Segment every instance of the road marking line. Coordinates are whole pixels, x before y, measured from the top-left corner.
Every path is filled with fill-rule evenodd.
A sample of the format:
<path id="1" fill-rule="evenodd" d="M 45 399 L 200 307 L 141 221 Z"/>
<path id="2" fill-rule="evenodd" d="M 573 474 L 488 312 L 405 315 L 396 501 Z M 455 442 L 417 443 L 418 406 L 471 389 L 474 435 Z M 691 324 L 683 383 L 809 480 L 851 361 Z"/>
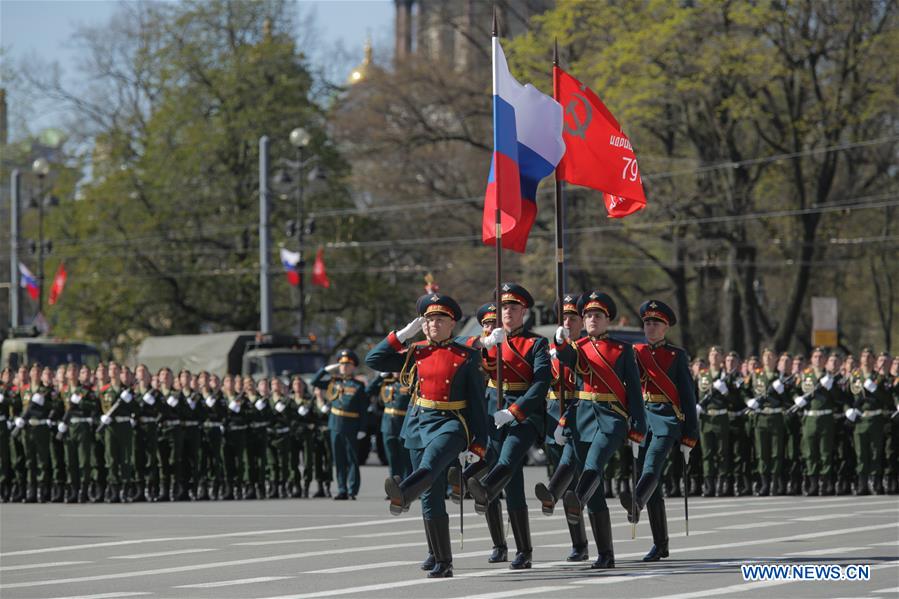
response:
<path id="1" fill-rule="evenodd" d="M 873 544 L 870 546 L 895 546 L 899 545 L 899 541 L 891 541 Z"/>
<path id="2" fill-rule="evenodd" d="M 294 577 L 290 576 L 270 576 L 268 577 L 260 577 L 222 581 L 184 585 L 176 586 L 172 588 L 214 588 L 247 584 L 251 584 L 265 582 L 288 579 Z"/>
<path id="3" fill-rule="evenodd" d="M 485 594 L 469 595 L 465 595 L 454 599 L 502 599 L 520 596 L 518 595 L 544 594 L 548 595 L 553 592 L 558 591 L 569 591 L 571 587 L 565 586 L 544 586 L 525 589 L 521 589 L 506 591 Z"/>
<path id="4" fill-rule="evenodd" d="M 899 593 L 899 587 L 892 587 L 894 588 L 889 588 L 872 591 L 872 593 L 883 594 L 881 593 L 892 594 Z"/>
<path id="5" fill-rule="evenodd" d="M 842 552 L 852 552 L 866 549 L 869 547 L 839 547 L 835 548 L 832 548 L 790 553 L 784 554 L 787 556 L 824 556 L 833 555 L 835 556 Z"/>
<path id="6" fill-rule="evenodd" d="M 844 519 L 847 514 L 835 514 L 816 516 L 807 516 L 799 518 L 793 518 L 792 521 L 799 522 L 815 522 L 825 520 L 840 519 Z M 866 510 L 855 512 L 854 516 L 879 514 L 888 513 L 895 513 L 899 514 L 899 506 L 896 507 L 878 510 Z"/>
<path id="7" fill-rule="evenodd" d="M 121 555 L 110 556 L 110 559 L 137 559 L 168 556 L 175 555 L 198 553 L 213 551 L 216 549 L 211 548 L 196 548 L 194 549 L 188 549 L 139 554 Z"/>
<path id="8" fill-rule="evenodd" d="M 267 541 L 244 542 L 236 543 L 231 543 L 232 546 L 260 546 L 286 544 L 308 542 L 333 541 L 338 540 L 335 538 L 304 538 L 302 539 L 287 539 Z"/>
<path id="9" fill-rule="evenodd" d="M 0 566 L 0 571 L 10 571 L 32 569 L 46 567 L 59 567 L 63 566 L 93 563 L 89 561 L 64 561 L 62 562 L 55 562 L 47 563 L 31 564 L 8 566 Z"/>
<path id="10" fill-rule="evenodd" d="M 338 574 L 350 572 L 355 572 L 359 570 L 376 569 L 391 567 L 413 565 L 421 563 L 417 561 L 391 561 L 387 562 L 383 562 L 368 564 L 348 566 L 302 572 L 305 574 Z M 460 557 L 453 555 L 454 559 Z"/>
<path id="11" fill-rule="evenodd" d="M 722 531 L 727 530 L 744 530 L 774 526 L 781 526 L 789 524 L 788 522 L 780 522 L 777 521 L 773 522 L 754 522 L 732 525 L 720 527 L 716 527 L 716 530 Z"/>
<path id="12" fill-rule="evenodd" d="M 81 595 L 52 598 L 55 599 L 108 599 L 139 596 L 150 595 L 150 592 L 112 592 L 110 593 L 106 593 L 90 595 Z"/>

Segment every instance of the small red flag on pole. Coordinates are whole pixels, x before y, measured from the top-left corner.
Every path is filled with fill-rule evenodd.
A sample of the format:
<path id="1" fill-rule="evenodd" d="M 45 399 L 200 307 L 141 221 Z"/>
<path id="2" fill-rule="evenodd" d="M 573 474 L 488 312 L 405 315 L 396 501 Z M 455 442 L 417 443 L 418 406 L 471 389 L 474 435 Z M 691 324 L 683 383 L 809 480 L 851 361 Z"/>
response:
<path id="1" fill-rule="evenodd" d="M 60 296 L 63 291 L 67 278 L 67 272 L 63 263 L 60 263 L 55 276 L 49 293 L 49 297 L 48 301 L 49 305 L 55 305 L 58 301 Z"/>
<path id="2" fill-rule="evenodd" d="M 323 258 L 323 248 L 319 247 L 317 251 L 313 267 L 312 280 L 313 285 L 316 285 L 325 288 L 330 288 L 330 282 L 326 272 L 325 264 Z"/>

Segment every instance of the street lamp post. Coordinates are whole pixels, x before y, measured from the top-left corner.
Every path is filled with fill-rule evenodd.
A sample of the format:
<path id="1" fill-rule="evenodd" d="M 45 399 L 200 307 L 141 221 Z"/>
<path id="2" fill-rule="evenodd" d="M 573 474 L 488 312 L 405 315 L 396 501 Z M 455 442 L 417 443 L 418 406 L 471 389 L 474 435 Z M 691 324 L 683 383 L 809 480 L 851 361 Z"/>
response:
<path id="1" fill-rule="evenodd" d="M 44 281 L 45 277 L 44 270 L 44 256 L 45 252 L 44 229 L 43 222 L 44 218 L 44 181 L 50 170 L 49 164 L 47 160 L 43 158 L 37 158 L 32 165 L 32 172 L 36 176 L 38 181 L 36 202 L 38 210 L 38 232 L 39 236 L 38 245 L 38 277 L 39 293 L 38 314 L 42 314 L 45 288 Z"/>
<path id="2" fill-rule="evenodd" d="M 289 141 L 296 148 L 297 166 L 297 190 L 296 213 L 297 238 L 299 259 L 298 263 L 299 275 L 299 284 L 298 288 L 299 298 L 299 334 L 302 338 L 305 334 L 305 270 L 304 237 L 305 226 L 304 217 L 304 204 L 303 200 L 304 186 L 303 168 L 304 150 L 310 141 L 310 135 L 304 128 L 296 128 L 290 132 Z"/>

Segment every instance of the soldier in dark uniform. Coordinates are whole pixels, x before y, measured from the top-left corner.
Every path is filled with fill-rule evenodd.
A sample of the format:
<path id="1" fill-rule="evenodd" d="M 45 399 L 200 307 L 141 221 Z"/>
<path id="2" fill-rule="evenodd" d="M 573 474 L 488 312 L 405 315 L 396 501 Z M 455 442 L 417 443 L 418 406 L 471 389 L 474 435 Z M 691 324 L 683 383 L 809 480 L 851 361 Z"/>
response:
<path id="1" fill-rule="evenodd" d="M 183 369 L 179 374 L 179 381 L 181 386 L 179 407 L 183 437 L 182 465 L 181 472 L 181 493 L 178 500 L 188 499 L 192 501 L 197 499 L 198 488 L 200 484 L 200 470 L 201 448 L 203 428 L 206 418 L 206 408 L 201 395 L 194 387 L 195 381 L 190 372 Z"/>
<path id="2" fill-rule="evenodd" d="M 180 393 L 173 388 L 174 380 L 173 372 L 168 368 L 163 368 L 158 371 L 159 391 L 159 397 L 163 400 L 155 402 L 159 407 L 161 417 L 158 438 L 159 461 L 162 474 L 159 501 L 175 501 L 181 493 L 180 484 L 183 447 L 183 430 L 181 424 L 181 402 Z"/>
<path id="3" fill-rule="evenodd" d="M 695 379 L 698 396 L 697 411 L 700 424 L 700 445 L 704 475 L 702 493 L 704 497 L 724 496 L 733 495 L 733 482 L 731 478 L 731 455 L 729 409 L 731 389 L 728 385 L 727 374 L 723 367 L 724 357 L 720 347 L 712 346 L 708 353 L 708 368 L 701 369 Z"/>
<path id="4" fill-rule="evenodd" d="M 403 446 L 403 441 L 400 434 L 411 397 L 411 388 L 400 381 L 398 372 L 382 372 L 369 383 L 366 392 L 369 397 L 377 397 L 379 402 L 383 407 L 380 428 L 385 451 L 387 457 L 390 476 L 398 476 L 404 480 L 411 472 L 411 461 L 408 450 Z"/>
<path id="5" fill-rule="evenodd" d="M 359 363 L 358 356 L 351 350 L 345 349 L 338 352 L 338 362 L 324 367 L 318 371 L 312 381 L 313 386 L 323 390 L 329 417 L 328 425 L 333 456 L 337 473 L 338 494 L 333 499 L 338 500 L 355 499 L 358 494 L 361 483 L 358 462 L 357 441 L 365 438 L 367 410 L 369 405 L 364 383 L 352 376 Z"/>
<path id="6" fill-rule="evenodd" d="M 133 432 L 131 421 L 136 403 L 132 391 L 123 382 L 121 378 L 122 371 L 117 362 L 110 361 L 108 367 L 110 383 L 100 390 L 101 423 L 103 427 L 105 454 L 105 460 L 108 467 L 105 500 L 110 503 L 124 502 L 128 499 L 127 486 L 131 481 L 131 474 L 133 442 Z"/>
<path id="7" fill-rule="evenodd" d="M 853 407 L 846 411 L 846 416 L 854 425 L 853 439 L 857 461 L 856 471 L 858 478 L 856 488 L 857 495 L 884 494 L 881 477 L 883 470 L 884 430 L 888 417 L 893 413 L 892 399 L 885 377 L 876 372 L 874 354 L 870 346 L 862 349 L 859 361 L 860 368 L 852 372 L 850 382 L 850 390 L 853 396 Z"/>
<path id="8" fill-rule="evenodd" d="M 664 500 L 658 486 L 659 476 L 673 446 L 679 444 L 685 460 L 696 443 L 699 434 L 696 416 L 695 395 L 688 366 L 689 360 L 684 350 L 668 342 L 665 337 L 670 327 L 676 324 L 676 316 L 670 307 L 658 300 L 649 300 L 642 304 L 639 311 L 644 324 L 644 330 L 648 343 L 634 345 L 640 373 L 649 431 L 641 449 L 638 461 L 641 474 L 632 497 L 627 494 L 620 496 L 621 504 L 627 511 L 630 522 L 638 522 L 641 509 L 647 507 L 654 545 L 642 560 L 655 561 L 669 556 L 669 538 Z"/>
<path id="9" fill-rule="evenodd" d="M 29 370 L 30 379 L 27 386 L 23 386 L 20 391 L 21 403 L 21 410 L 14 421 L 15 428 L 24 430 L 22 444 L 24 451 L 27 476 L 27 493 L 24 501 L 30 503 L 38 502 L 43 503 L 49 501 L 49 483 L 51 472 L 49 415 L 53 400 L 50 387 L 41 383 L 41 370 L 39 365 L 35 364 Z"/>
<path id="10" fill-rule="evenodd" d="M 204 371 L 198 374 L 199 391 L 201 395 L 206 414 L 206 419 L 203 425 L 203 431 L 201 452 L 200 469 L 202 480 L 197 492 L 198 499 L 218 500 L 223 498 L 225 485 L 224 454 L 223 450 L 227 409 L 221 393 L 216 375 Z"/>
<path id="11" fill-rule="evenodd" d="M 801 417 L 795 405 L 786 407 L 784 413 L 785 434 L 784 439 L 784 458 L 782 474 L 772 487 L 772 495 L 784 495 L 784 488 L 789 493 L 801 494 L 801 489 L 797 490 L 801 486 L 803 465 L 802 452 L 802 426 Z M 777 370 L 785 387 L 787 399 L 792 399 L 797 395 L 802 371 L 793 370 L 793 364 L 804 361 L 802 356 L 797 356 L 798 360 L 791 357 L 789 353 L 784 352 L 778 357 Z"/>
<path id="12" fill-rule="evenodd" d="M 489 505 L 505 489 L 506 505 L 517 550 L 516 556 L 510 564 L 510 569 L 526 569 L 531 567 L 532 548 L 527 507 L 524 489 L 523 465 L 529 449 L 544 433 L 545 403 L 551 377 L 551 368 L 547 340 L 533 333 L 525 331 L 523 326 L 525 315 L 533 304 L 532 296 L 525 288 L 515 283 L 506 283 L 502 286 L 500 299 L 502 330 L 504 339 L 499 339 L 497 345 L 487 350 L 486 369 L 490 378 L 487 391 L 487 407 L 496 427 L 491 430 L 490 450 L 498 456 L 496 463 L 482 479 L 474 478 L 470 480 L 471 493 L 477 514 L 486 514 Z M 503 400 L 499 403 L 497 385 L 497 349 L 502 346 L 503 374 Z"/>
<path id="13" fill-rule="evenodd" d="M 892 411 L 889 416 L 888 425 L 890 436 L 890 441 L 886 449 L 887 470 L 891 473 L 887 480 L 887 493 L 892 494 L 899 493 L 899 357 L 893 357 L 890 363 L 887 377 L 892 397 Z"/>
<path id="14" fill-rule="evenodd" d="M 99 405 L 89 386 L 90 370 L 87 366 L 82 366 L 76 370 L 72 368 L 68 373 L 68 383 L 62 394 L 65 409 L 63 421 L 58 424 L 58 433 L 63 436 L 67 474 L 68 489 L 65 499 L 66 503 L 87 503 L 92 468 L 93 444 L 93 427 L 99 412 Z"/>
<path id="15" fill-rule="evenodd" d="M 25 500 L 28 485 L 27 480 L 26 458 L 24 448 L 24 435 L 20 434 L 17 437 L 14 433 L 16 418 L 23 414 L 23 394 L 28 385 L 29 371 L 27 367 L 23 365 L 17 369 L 13 379 L 13 383 L 9 390 L 10 413 L 10 420 L 7 426 L 10 428 L 10 441 L 13 483 L 10 495 L 10 502 L 20 502 Z"/>
<path id="16" fill-rule="evenodd" d="M 313 498 L 331 497 L 331 485 L 333 480 L 334 458 L 330 438 L 329 415 L 330 407 L 324 396 L 325 390 L 313 387 L 314 407 L 313 413 L 316 425 L 315 432 L 315 447 L 314 451 L 315 463 L 315 476 L 319 486 Z"/>
<path id="17" fill-rule="evenodd" d="M 136 386 L 134 390 L 136 402 L 136 414 L 137 426 L 134 432 L 133 450 L 135 470 L 135 477 L 138 487 L 138 493 L 135 500 L 154 502 L 158 500 L 159 486 L 158 438 L 160 416 L 160 407 L 165 399 L 159 391 L 152 386 L 152 377 L 146 365 L 140 363 L 135 370 Z"/>
<path id="18" fill-rule="evenodd" d="M 10 433 L 13 416 L 12 408 L 13 402 L 13 374 L 11 368 L 7 367 L 0 370 L 0 503 L 6 503 L 11 499 L 13 477 L 12 460 L 12 446 Z"/>
<path id="19" fill-rule="evenodd" d="M 272 418 L 272 422 L 269 430 L 268 447 L 268 472 L 267 477 L 271 490 L 270 497 L 283 498 L 290 497 L 287 485 L 290 478 L 290 460 L 291 436 L 296 414 L 295 410 L 289 409 L 289 399 L 285 393 L 280 378 L 272 377 L 270 383 L 272 392 L 269 401 Z"/>
<path id="20" fill-rule="evenodd" d="M 419 496 L 422 500 L 422 512 L 428 544 L 434 552 L 434 567 L 428 574 L 429 578 L 453 577 L 453 569 L 448 516 L 443 495 L 447 486 L 445 471 L 458 458 L 464 463 L 482 460 L 486 452 L 486 417 L 479 399 L 484 395 L 484 382 L 479 370 L 479 354 L 474 350 L 452 339 L 452 329 L 461 316 L 461 309 L 451 297 L 434 293 L 418 303 L 419 316 L 400 331 L 392 332 L 367 355 L 366 362 L 369 367 L 381 371 L 400 372 L 400 380 L 412 385 L 413 400 L 404 424 L 402 435 L 412 455 L 413 471 L 406 479 L 390 476 L 385 482 L 385 490 L 390 500 L 390 512 L 399 516 Z M 428 340 L 407 347 L 406 343 L 423 330 Z"/>
<path id="21" fill-rule="evenodd" d="M 316 408 L 314 400 L 308 392 L 305 382 L 300 375 L 294 375 L 291 381 L 291 397 L 297 416 L 295 421 L 297 448 L 292 455 L 293 464 L 292 473 L 298 472 L 300 463 L 299 454 L 302 453 L 302 486 L 299 492 L 300 497 L 309 498 L 309 488 L 313 479 L 315 470 L 315 453 L 316 419 L 315 412 Z M 321 488 L 321 479 L 318 484 Z"/>
<path id="22" fill-rule="evenodd" d="M 553 470 L 548 485 L 537 483 L 535 493 L 542 505 L 544 515 L 552 515 L 555 505 L 568 489 L 572 489 L 582 468 L 575 443 L 567 443 L 570 437 L 580 437 L 575 431 L 578 425 L 572 409 L 570 420 L 563 417 L 560 394 L 563 385 L 566 411 L 577 403 L 579 387 L 574 368 L 567 366 L 558 356 L 559 344 L 554 340 L 550 348 L 552 375 L 551 386 L 547 396 L 547 411 L 544 447 Z M 572 549 L 566 559 L 572 562 L 589 560 L 587 537 L 582 512 L 572 516 L 568 524 L 572 545 Z M 583 329 L 583 320 L 578 310 L 578 294 L 567 294 L 562 299 L 562 328 L 574 334 L 575 340 L 580 339 Z"/>
<path id="23" fill-rule="evenodd" d="M 63 503 L 66 493 L 66 486 L 67 474 L 64 443 L 62 439 L 57 437 L 57 427 L 64 417 L 65 407 L 62 395 L 66 385 L 66 372 L 67 368 L 75 369 L 73 362 L 66 365 L 60 364 L 54 371 L 50 371 L 48 380 L 53 392 L 54 399 L 49 416 L 51 432 L 50 439 L 51 449 L 50 453 L 52 471 L 51 502 Z"/>
<path id="24" fill-rule="evenodd" d="M 770 349 L 766 348 L 762 353 L 762 367 L 752 372 L 749 383 L 744 391 L 747 396 L 746 405 L 752 412 L 750 418 L 751 426 L 754 432 L 754 445 L 759 483 L 756 495 L 767 496 L 772 493 L 772 485 L 779 486 L 782 474 L 785 437 L 784 408 L 790 403 L 787 397 L 787 387 L 781 379 L 781 375 L 776 369 L 776 354 Z M 776 487 L 773 494 L 778 494 Z"/>
<path id="25" fill-rule="evenodd" d="M 825 368 L 828 351 L 820 346 L 812 352 L 810 366 L 800 374 L 798 387 L 795 391 L 794 406 L 791 411 L 800 413 L 802 457 L 805 468 L 804 492 L 806 496 L 823 495 L 830 495 L 834 494 L 832 460 L 832 450 L 834 443 L 834 413 L 838 406 L 833 394 L 835 379 Z"/>
<path id="26" fill-rule="evenodd" d="M 583 508 L 587 506 L 597 548 L 597 558 L 591 568 L 607 569 L 615 566 L 610 516 L 604 491 L 599 490 L 604 478 L 603 471 L 609 459 L 627 439 L 637 443 L 644 438 L 646 430 L 639 374 L 631 345 L 615 340 L 609 336 L 607 329 L 617 316 L 617 306 L 609 295 L 600 291 L 593 291 L 578 298 L 578 308 L 588 335 L 574 342 L 570 342 L 570 329 L 560 326 L 554 337 L 559 361 L 574 370 L 578 378 L 578 387 L 573 404 L 567 409 L 554 436 L 563 443 L 570 435 L 582 471 L 573 490 L 565 492 L 563 503 L 569 526 L 576 525 L 583 517 Z"/>
<path id="27" fill-rule="evenodd" d="M 752 493 L 751 475 L 752 471 L 752 445 L 748 425 L 748 410 L 744 402 L 744 391 L 747 380 L 742 371 L 742 365 L 739 354 L 734 351 L 730 351 L 725 358 L 725 368 L 729 388 L 731 392 L 729 396 L 728 412 L 729 420 L 729 436 L 732 448 L 731 453 L 734 482 L 734 495 L 739 496 L 744 496 Z"/>
<path id="28" fill-rule="evenodd" d="M 235 388 L 235 377 L 227 373 L 222 380 L 222 401 L 225 405 L 227 411 L 224 420 L 225 429 L 223 450 L 224 454 L 225 474 L 227 483 L 223 498 L 227 500 L 242 499 L 244 488 L 250 483 L 247 468 L 247 435 L 248 429 L 247 412 L 249 408 L 245 403 L 243 394 Z"/>
<path id="29" fill-rule="evenodd" d="M 249 489 L 244 494 L 245 499 L 266 499 L 265 479 L 267 467 L 268 430 L 272 421 L 272 413 L 268 400 L 269 389 L 267 379 L 261 378 L 256 384 L 251 377 L 244 377 L 244 389 L 249 407 L 248 457 L 250 482 Z"/>

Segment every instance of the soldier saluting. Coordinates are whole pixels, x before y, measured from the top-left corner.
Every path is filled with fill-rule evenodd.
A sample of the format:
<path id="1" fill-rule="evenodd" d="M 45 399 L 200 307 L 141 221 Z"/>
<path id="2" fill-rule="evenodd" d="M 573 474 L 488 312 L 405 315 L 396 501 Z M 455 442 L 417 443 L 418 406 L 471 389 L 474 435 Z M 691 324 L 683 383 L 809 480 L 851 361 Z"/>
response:
<path id="1" fill-rule="evenodd" d="M 657 561 L 668 556 L 668 529 L 664 501 L 658 483 L 667 458 L 675 444 L 679 443 L 686 460 L 698 437 L 694 391 L 688 365 L 689 361 L 685 350 L 668 342 L 665 337 L 670 327 L 676 324 L 676 316 L 670 307 L 658 300 L 650 300 L 642 304 L 639 311 L 648 343 L 634 345 L 639 367 L 649 432 L 640 452 L 637 466 L 642 473 L 632 496 L 628 493 L 621 493 L 620 500 L 631 522 L 638 522 L 641 509 L 647 507 L 654 544 L 642 561 Z"/>
<path id="2" fill-rule="evenodd" d="M 418 300 L 419 316 L 402 329 L 391 333 L 366 355 L 366 362 L 369 367 L 381 371 L 400 372 L 400 380 L 413 387 L 412 406 L 407 414 L 402 435 L 412 455 L 413 472 L 403 480 L 389 476 L 384 483 L 392 514 L 399 515 L 418 497 L 422 497 L 422 511 L 428 543 L 434 553 L 434 567 L 428 574 L 428 578 L 444 578 L 453 576 L 449 523 L 444 497 L 447 484 L 445 474 L 447 468 L 458 456 L 463 463 L 482 460 L 486 452 L 486 420 L 480 399 L 484 391 L 484 383 L 479 371 L 479 357 L 478 352 L 452 339 L 452 329 L 462 315 L 461 308 L 451 297 L 435 293 Z M 406 343 L 423 330 L 428 340 L 407 347 Z"/>

